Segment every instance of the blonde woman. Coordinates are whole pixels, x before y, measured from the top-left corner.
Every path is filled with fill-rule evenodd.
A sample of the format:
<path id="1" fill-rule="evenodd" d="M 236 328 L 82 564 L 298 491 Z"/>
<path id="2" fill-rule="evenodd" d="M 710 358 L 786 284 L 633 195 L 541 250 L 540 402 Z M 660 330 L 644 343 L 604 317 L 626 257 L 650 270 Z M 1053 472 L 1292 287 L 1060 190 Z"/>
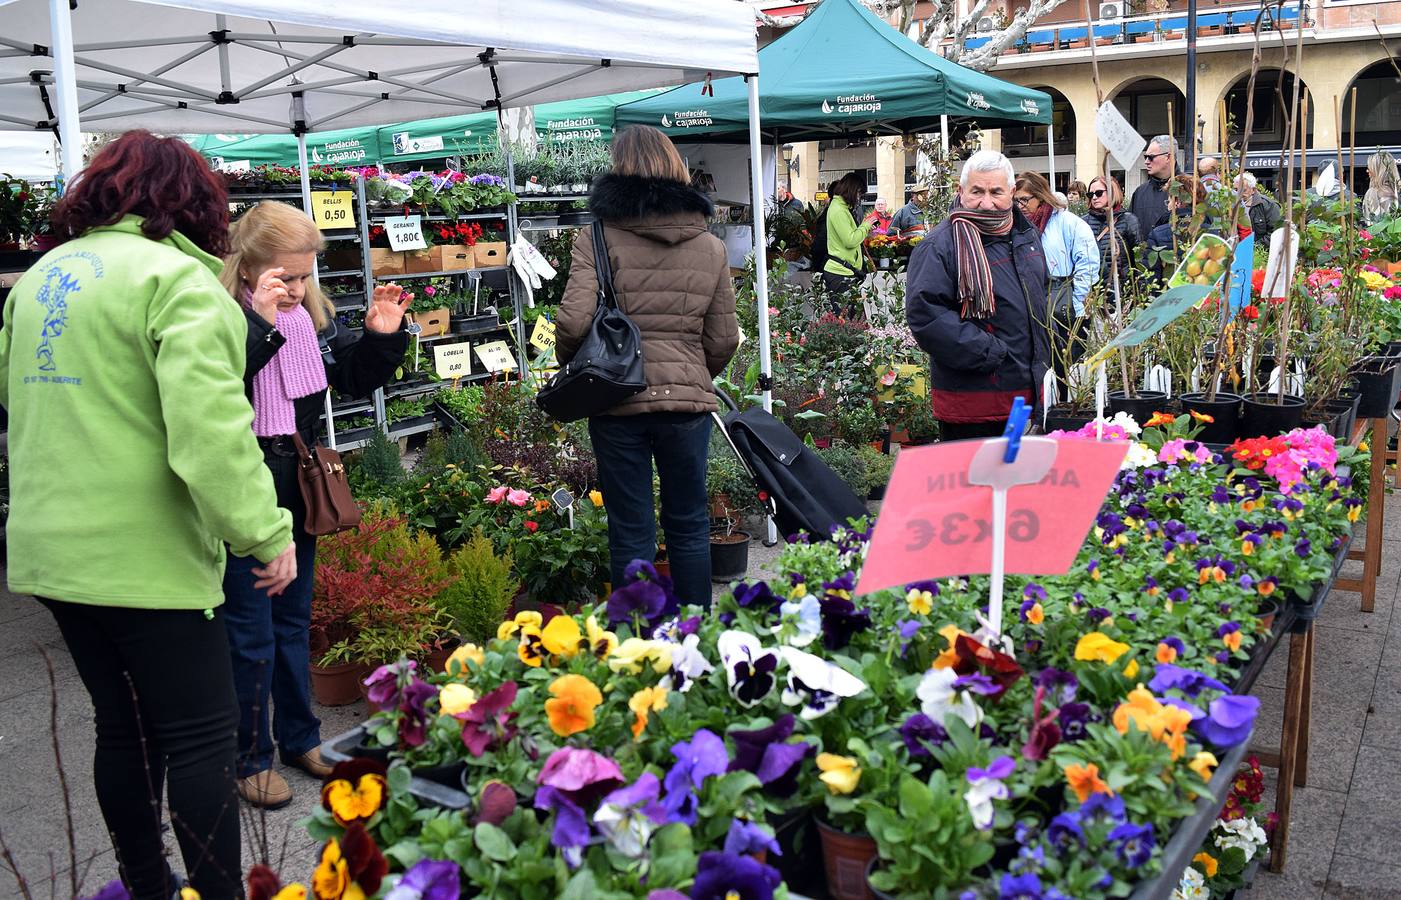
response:
<path id="1" fill-rule="evenodd" d="M 273 599 L 255 583 L 255 559 L 229 554 L 224 580 L 226 621 L 240 711 L 237 776 L 240 796 L 256 806 L 276 808 L 291 802 L 293 792 L 285 779 L 272 769 L 274 741 L 285 763 L 320 778 L 331 770 L 319 755 L 319 722 L 311 710 L 309 686 L 309 630 L 316 539 L 304 531 L 305 510 L 298 483 L 292 434 L 298 432 L 310 447 L 328 385 L 345 397 L 363 397 L 386 384 L 401 361 L 407 341 L 402 318 L 412 296 L 393 284 L 375 287 L 361 337 L 337 325 L 334 308 L 312 278 L 324 239 L 311 219 L 295 207 L 266 201 L 251 209 L 229 229 L 231 250 L 220 281 L 243 308 L 248 327 L 245 386 L 254 410 L 253 429 L 273 477 L 280 505 L 291 511 L 299 574 L 282 595 Z M 268 727 L 269 697 L 273 705 L 272 726 Z"/>
<path id="2" fill-rule="evenodd" d="M 1369 180 L 1369 186 L 1364 196 L 1363 203 L 1364 218 L 1369 225 L 1396 215 L 1398 211 L 1398 204 L 1401 200 L 1401 179 L 1398 175 L 1397 163 L 1392 154 L 1386 151 L 1378 151 L 1368 158 L 1367 169 Z"/>

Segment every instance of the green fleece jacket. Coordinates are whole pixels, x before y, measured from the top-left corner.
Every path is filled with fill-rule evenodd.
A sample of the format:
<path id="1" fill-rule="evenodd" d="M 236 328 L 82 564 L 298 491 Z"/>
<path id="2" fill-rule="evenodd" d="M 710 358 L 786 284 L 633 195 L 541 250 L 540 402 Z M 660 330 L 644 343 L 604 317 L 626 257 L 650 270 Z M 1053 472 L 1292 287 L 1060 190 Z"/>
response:
<path id="1" fill-rule="evenodd" d="M 862 270 L 862 244 L 872 229 L 873 221 L 857 224 L 850 208 L 842 197 L 834 196 L 830 201 L 827 213 L 828 258 L 824 267 L 824 272 L 848 276 Z"/>
<path id="2" fill-rule="evenodd" d="M 223 603 L 224 542 L 236 553 L 270 561 L 291 542 L 291 513 L 278 508 L 272 479 L 251 429 L 252 412 L 243 387 L 247 328 L 242 312 L 216 278 L 223 264 L 176 232 L 160 243 L 141 235 L 141 218 L 129 215 L 113 225 L 98 228 L 45 254 L 18 282 L 6 301 L 0 337 L 0 401 L 9 411 L 11 507 L 7 528 L 10 591 L 71 602 L 136 608 L 207 609 Z"/>

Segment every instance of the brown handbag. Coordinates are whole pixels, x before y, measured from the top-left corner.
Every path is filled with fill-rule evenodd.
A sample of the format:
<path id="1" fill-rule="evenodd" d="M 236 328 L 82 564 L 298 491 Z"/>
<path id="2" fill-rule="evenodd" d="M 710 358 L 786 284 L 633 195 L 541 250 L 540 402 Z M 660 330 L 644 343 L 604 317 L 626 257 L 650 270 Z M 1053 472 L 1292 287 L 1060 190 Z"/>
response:
<path id="1" fill-rule="evenodd" d="M 360 523 L 362 515 L 349 486 L 344 465 L 338 452 L 318 444 L 312 449 L 308 449 L 299 433 L 292 434 L 298 460 L 298 480 L 306 509 L 305 530 L 309 535 L 323 536 L 354 528 Z"/>

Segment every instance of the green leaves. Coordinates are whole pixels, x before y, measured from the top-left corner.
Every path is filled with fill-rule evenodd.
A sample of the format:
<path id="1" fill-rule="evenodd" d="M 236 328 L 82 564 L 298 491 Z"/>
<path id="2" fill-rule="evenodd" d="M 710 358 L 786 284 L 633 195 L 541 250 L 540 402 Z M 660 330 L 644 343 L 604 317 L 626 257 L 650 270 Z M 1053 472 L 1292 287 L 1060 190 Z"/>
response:
<path id="1" fill-rule="evenodd" d="M 498 862 L 509 862 L 516 852 L 516 847 L 507 834 L 496 826 L 485 822 L 478 824 L 473 831 L 473 839 L 478 849 L 488 858 Z"/>

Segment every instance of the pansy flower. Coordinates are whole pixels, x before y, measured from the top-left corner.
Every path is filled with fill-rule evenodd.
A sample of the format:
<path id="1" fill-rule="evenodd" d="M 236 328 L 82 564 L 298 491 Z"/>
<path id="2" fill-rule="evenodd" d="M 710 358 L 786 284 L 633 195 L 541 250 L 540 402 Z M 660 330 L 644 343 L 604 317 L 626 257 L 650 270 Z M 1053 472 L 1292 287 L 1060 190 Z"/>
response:
<path id="1" fill-rule="evenodd" d="M 780 856 L 782 852 L 774 835 L 764 827 L 754 822 L 738 819 L 734 819 L 726 836 L 723 848 L 724 852 L 740 856 L 752 856 L 762 852 Z"/>
<path id="2" fill-rule="evenodd" d="M 697 863 L 696 876 L 689 893 L 690 900 L 772 900 L 775 891 L 783 881 L 777 869 L 759 862 L 751 856 L 712 851 L 701 853 Z"/>
<path id="3" fill-rule="evenodd" d="M 816 764 L 821 773 L 819 778 L 827 787 L 830 793 L 836 795 L 852 794 L 858 786 L 862 770 L 855 758 L 826 752 L 817 754 Z"/>
<path id="4" fill-rule="evenodd" d="M 1116 854 L 1123 864 L 1131 868 L 1137 868 L 1144 865 L 1151 859 L 1155 844 L 1153 828 L 1151 823 L 1136 825 L 1130 822 L 1126 822 L 1117 826 L 1108 833 L 1108 840 L 1114 845 Z"/>
<path id="5" fill-rule="evenodd" d="M 818 601 L 824 637 L 824 646 L 830 650 L 840 650 L 846 647 L 855 635 L 871 627 L 872 621 L 870 610 L 866 608 L 858 610 L 853 602 L 840 594 L 849 593 L 845 590 L 837 591 L 829 591 Z"/>
<path id="6" fill-rule="evenodd" d="M 992 829 L 995 817 L 994 800 L 1006 800 L 1011 793 L 1003 782 L 1015 770 L 1015 761 L 1009 756 L 1003 755 L 994 760 L 986 769 L 974 767 L 968 769 L 965 776 L 970 786 L 964 794 L 964 798 L 976 827 L 980 830 Z"/>
<path id="7" fill-rule="evenodd" d="M 667 773 L 664 782 L 667 793 L 663 803 L 667 821 L 695 825 L 699 807 L 697 793 L 707 777 L 723 775 L 729 769 L 730 761 L 723 739 L 707 729 L 696 730 L 690 741 L 679 742 L 670 749 L 677 761 Z"/>
<path id="8" fill-rule="evenodd" d="M 671 645 L 671 667 L 668 673 L 662 680 L 662 684 L 681 693 L 688 692 L 696 681 L 712 672 L 714 668 L 699 649 L 700 636 L 695 633 L 686 636 L 682 642 Z"/>
<path id="9" fill-rule="evenodd" d="M 1028 738 L 1022 749 L 1022 756 L 1028 760 L 1039 761 L 1046 759 L 1050 752 L 1061 740 L 1061 730 L 1056 721 L 1060 710 L 1052 709 L 1043 718 L 1042 709 L 1047 691 L 1046 687 L 1039 685 L 1035 689 L 1032 723 Z"/>
<path id="10" fill-rule="evenodd" d="M 596 616 L 591 615 L 586 618 L 586 638 L 589 649 L 600 660 L 606 659 L 618 647 L 618 640 L 616 634 L 601 627 L 598 622 Z"/>
<path id="11" fill-rule="evenodd" d="M 1099 776 L 1099 767 L 1093 763 L 1080 764 L 1076 763 L 1064 766 L 1064 772 L 1068 786 L 1074 791 L 1080 803 L 1084 804 L 1093 794 L 1113 794 L 1112 789 Z"/>
<path id="12" fill-rule="evenodd" d="M 576 620 L 570 615 L 555 615 L 540 633 L 540 642 L 544 650 L 556 658 L 569 659 L 576 655 L 582 646 L 586 645 L 583 635 Z"/>
<path id="13" fill-rule="evenodd" d="M 639 638 L 628 638 L 616 647 L 608 661 L 609 668 L 615 673 L 640 674 L 644 668 L 650 666 L 656 673 L 664 673 L 670 670 L 674 645 L 664 641 L 650 640 Z"/>
<path id="14" fill-rule="evenodd" d="M 614 849 L 626 859 L 638 859 L 645 855 L 647 844 L 655 828 L 665 823 L 665 812 L 658 801 L 661 785 L 656 775 L 645 771 L 633 785 L 617 789 L 603 799 L 593 818 L 594 825 Z"/>
<path id="15" fill-rule="evenodd" d="M 856 696 L 866 689 L 866 682 L 835 664 L 792 647 L 782 647 L 781 652 L 788 669 L 787 685 L 780 698 L 785 705 L 803 707 L 799 715 L 805 720 L 816 719 L 835 709 L 841 699 Z"/>
<path id="16" fill-rule="evenodd" d="M 744 707 L 751 707 L 763 700 L 776 686 L 776 671 L 779 658 L 776 650 L 763 648 L 758 638 L 745 632 L 730 630 L 721 634 L 717 641 L 731 696 Z"/>
<path id="17" fill-rule="evenodd" d="M 810 644 L 823 633 L 820 605 L 817 598 L 804 592 L 802 596 L 784 601 L 779 608 L 781 623 L 773 627 L 772 632 L 776 635 L 781 635 L 787 630 L 796 629 L 796 633 L 782 637 L 785 643 L 797 647 L 804 647 Z"/>
<path id="18" fill-rule="evenodd" d="M 1024 672 L 1013 657 L 984 645 L 968 635 L 960 635 L 956 640 L 954 646 L 956 660 L 953 669 L 961 675 L 983 674 L 990 678 L 996 689 L 988 694 L 993 700 L 1000 699 L 1007 689 L 1023 676 Z"/>
<path id="19" fill-rule="evenodd" d="M 960 676 L 952 669 L 932 669 L 925 672 L 916 691 L 917 696 L 921 702 L 921 711 L 936 723 L 943 725 L 946 715 L 953 713 L 963 720 L 970 728 L 976 728 L 982 719 L 983 713 L 967 691 L 959 691 L 954 686 Z"/>
<path id="20" fill-rule="evenodd" d="M 510 740 L 516 734 L 516 728 L 509 723 L 515 714 L 508 711 L 515 701 L 518 687 L 514 681 L 508 681 L 479 698 L 466 711 L 455 716 L 463 722 L 462 736 L 463 744 L 473 757 L 481 757 L 489 747 L 498 746 Z"/>
<path id="21" fill-rule="evenodd" d="M 1253 696 L 1228 694 L 1210 701 L 1206 715 L 1192 722 L 1192 727 L 1202 738 L 1218 748 L 1228 748 L 1238 745 L 1249 737 L 1259 708 L 1259 699 Z"/>
<path id="22" fill-rule="evenodd" d="M 948 740 L 948 733 L 942 724 L 937 723 L 923 712 L 911 714 L 898 729 L 911 758 L 931 756 L 929 748 L 941 746 Z"/>
<path id="23" fill-rule="evenodd" d="M 638 740 L 645 729 L 651 712 L 665 709 L 667 705 L 668 688 L 663 685 L 655 687 L 644 687 L 633 694 L 628 703 L 630 709 L 635 715 L 635 719 L 632 729 L 634 740 Z"/>
<path id="24" fill-rule="evenodd" d="M 545 710 L 551 730 L 557 735 L 564 737 L 592 728 L 595 723 L 595 710 L 604 698 L 598 688 L 584 676 L 575 674 L 566 674 L 554 680 L 548 688 L 553 698 L 545 701 Z"/>
<path id="25" fill-rule="evenodd" d="M 317 900 L 352 900 L 375 895 L 388 871 L 388 862 L 361 822 L 351 822 L 340 839 L 330 838 L 323 849 L 312 879 L 313 894 Z"/>
<path id="26" fill-rule="evenodd" d="M 387 795 L 386 762 L 366 757 L 357 757 L 335 765 L 322 787 L 321 798 L 323 808 L 331 812 L 336 822 L 344 827 L 352 822 L 368 820 L 383 807 Z"/>
<path id="27" fill-rule="evenodd" d="M 728 733 L 735 746 L 734 760 L 728 766 L 729 771 L 752 771 L 769 794 L 779 797 L 790 797 L 798 788 L 797 778 L 802 761 L 815 750 L 813 745 L 803 741 L 787 742 L 794 729 L 795 719 L 791 714 L 784 714 L 768 727 L 752 730 L 736 730 Z"/>

